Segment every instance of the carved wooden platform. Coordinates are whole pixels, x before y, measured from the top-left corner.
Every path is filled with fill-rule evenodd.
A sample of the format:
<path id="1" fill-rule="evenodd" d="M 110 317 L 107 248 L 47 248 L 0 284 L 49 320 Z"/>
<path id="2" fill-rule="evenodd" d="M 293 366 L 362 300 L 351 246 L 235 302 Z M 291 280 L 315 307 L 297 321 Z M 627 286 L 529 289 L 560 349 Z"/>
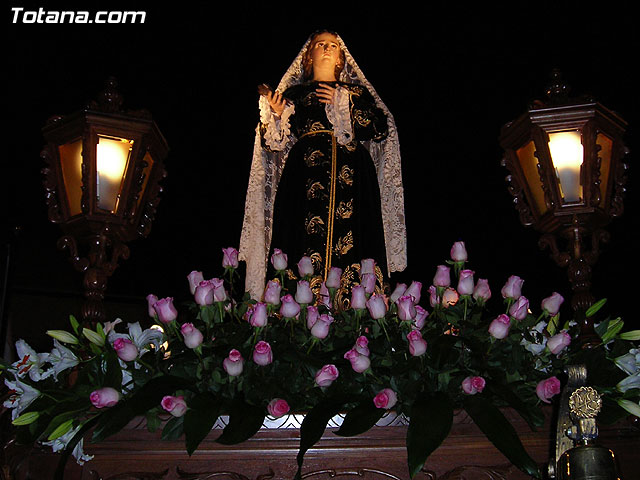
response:
<path id="1" fill-rule="evenodd" d="M 221 428 L 215 428 L 191 457 L 186 454 L 183 441 L 162 441 L 159 433 L 151 434 L 147 430 L 143 420 L 129 424 L 123 431 L 101 443 L 85 445 L 85 452 L 96 456 L 82 467 L 70 459 L 64 479 L 77 480 L 268 480 L 292 479 L 297 469 L 296 458 L 299 445 L 299 417 L 289 416 L 268 425 L 250 440 L 234 446 L 226 446 L 216 443 Z M 305 457 L 303 477 L 308 480 L 351 479 L 392 480 L 409 478 L 406 460 L 406 422 L 401 417 L 389 416 L 384 424 L 356 437 L 345 438 L 335 435 L 331 423 L 322 439 Z M 451 435 L 429 458 L 423 470 L 416 478 L 423 480 L 516 480 L 530 478 L 511 465 L 506 459 L 484 436 L 464 412 L 457 412 Z M 616 453 L 624 479 L 640 479 L 640 465 L 637 461 L 640 444 L 640 430 L 637 425 L 629 424 L 601 430 L 600 441 Z M 550 418 L 544 428 L 534 433 L 512 410 L 504 410 L 507 417 L 518 431 L 526 450 L 545 470 L 553 445 Z M 31 479 L 51 479 L 59 458 L 47 449 L 30 451 L 17 470 L 16 480 Z M 218 427 L 224 426 L 222 418 Z"/>

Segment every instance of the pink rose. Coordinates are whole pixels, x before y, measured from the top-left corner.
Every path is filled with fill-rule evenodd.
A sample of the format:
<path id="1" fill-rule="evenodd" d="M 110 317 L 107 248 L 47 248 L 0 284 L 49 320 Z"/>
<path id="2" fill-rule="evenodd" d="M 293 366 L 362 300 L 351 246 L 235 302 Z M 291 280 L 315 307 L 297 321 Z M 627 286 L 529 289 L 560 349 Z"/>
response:
<path id="1" fill-rule="evenodd" d="M 521 292 L 522 286 L 524 282 L 520 277 L 514 275 L 509 277 L 506 283 L 503 287 L 501 291 L 503 298 L 517 299 L 521 296 Z"/>
<path id="2" fill-rule="evenodd" d="M 200 283 L 200 282 L 204 281 L 203 275 L 201 271 L 192 271 L 187 277 L 191 294 L 194 295 L 195 293 L 196 288 Z"/>
<path id="3" fill-rule="evenodd" d="M 276 305 L 280 305 L 280 298 L 281 286 L 279 282 L 275 280 L 272 280 L 267 283 L 264 294 L 264 300 L 267 304 Z"/>
<path id="4" fill-rule="evenodd" d="M 386 304 L 383 297 L 379 295 L 372 295 L 366 302 L 366 306 L 369 312 L 370 316 L 374 319 L 380 319 L 385 317 L 387 310 Z"/>
<path id="5" fill-rule="evenodd" d="M 473 298 L 477 301 L 483 303 L 487 301 L 491 298 L 491 291 L 487 279 L 478 279 L 473 294 Z"/>
<path id="6" fill-rule="evenodd" d="M 229 247 L 222 250 L 223 254 L 222 267 L 226 269 L 234 269 L 238 268 L 239 264 L 238 257 L 238 252 L 234 247 Z"/>
<path id="7" fill-rule="evenodd" d="M 295 300 L 291 294 L 287 294 L 281 298 L 281 302 L 280 313 L 283 317 L 288 318 L 295 318 L 299 314 L 300 310 L 300 306 Z"/>
<path id="8" fill-rule="evenodd" d="M 106 408 L 111 407 L 115 405 L 119 402 L 120 398 L 120 393 L 113 388 L 109 387 L 105 387 L 94 391 L 90 394 L 90 400 L 94 407 L 99 408 Z"/>
<path id="9" fill-rule="evenodd" d="M 542 381 L 538 382 L 536 389 L 536 393 L 540 400 L 546 403 L 550 403 L 550 399 L 555 395 L 560 393 L 561 389 L 561 384 L 557 377 L 554 376 Z"/>
<path id="10" fill-rule="evenodd" d="M 253 361 L 257 364 L 261 366 L 265 366 L 270 364 L 273 360 L 273 356 L 271 348 L 269 343 L 265 341 L 260 341 L 254 346 L 253 357 Z"/>
<path id="11" fill-rule="evenodd" d="M 464 241 L 459 241 L 454 243 L 451 249 L 450 253 L 451 259 L 455 262 L 467 262 L 467 253 Z"/>
<path id="12" fill-rule="evenodd" d="M 437 268 L 436 273 L 434 277 L 433 284 L 437 287 L 448 287 L 450 284 L 450 268 L 445 265 L 439 265 Z"/>
<path id="13" fill-rule="evenodd" d="M 428 290 L 429 294 L 430 303 L 431 307 L 436 307 L 439 303 L 438 295 L 437 294 L 437 290 L 435 286 L 431 285 Z"/>
<path id="14" fill-rule="evenodd" d="M 224 284 L 224 280 L 218 278 L 210 279 L 214 286 L 214 302 L 223 302 L 228 299 L 226 290 Z"/>
<path id="15" fill-rule="evenodd" d="M 397 402 L 397 397 L 396 392 L 389 388 L 385 388 L 379 392 L 373 399 L 374 405 L 378 408 L 387 409 L 391 409 Z"/>
<path id="16" fill-rule="evenodd" d="M 315 378 L 315 382 L 317 386 L 322 387 L 327 387 L 337 379 L 339 375 L 338 369 L 333 364 L 329 364 L 324 366 L 316 373 Z"/>
<path id="17" fill-rule="evenodd" d="M 314 269 L 311 258 L 307 256 L 303 256 L 297 264 L 298 270 L 300 277 L 305 277 L 313 275 Z"/>
<path id="18" fill-rule="evenodd" d="M 352 287 L 351 298 L 351 308 L 358 310 L 362 310 L 362 309 L 366 308 L 366 293 L 364 287 L 361 285 L 356 285 Z"/>
<path id="19" fill-rule="evenodd" d="M 267 410 L 270 415 L 275 418 L 279 418 L 283 416 L 289 412 L 290 408 L 288 404 L 284 399 L 278 398 L 274 398 L 269 402 L 267 406 Z"/>
<path id="20" fill-rule="evenodd" d="M 320 315 L 319 311 L 317 307 L 313 305 L 311 305 L 307 307 L 307 328 L 310 330 L 317 321 L 318 320 Z"/>
<path id="21" fill-rule="evenodd" d="M 196 287 L 194 294 L 194 300 L 198 305 L 203 306 L 212 305 L 214 302 L 225 301 L 227 298 L 223 280 L 216 278 L 213 279 L 201 281 Z"/>
<path id="22" fill-rule="evenodd" d="M 529 306 L 529 301 L 523 296 L 519 296 L 513 305 L 510 306 L 509 313 L 510 315 L 517 320 L 524 320 L 528 314 Z"/>
<path id="23" fill-rule="evenodd" d="M 544 299 L 541 303 L 542 308 L 547 314 L 551 316 L 555 316 L 559 311 L 560 307 L 564 301 L 564 299 L 559 293 L 555 292 L 550 296 Z"/>
<path id="24" fill-rule="evenodd" d="M 177 317 L 178 313 L 173 304 L 173 297 L 167 297 L 157 301 L 153 306 L 155 310 L 158 317 L 159 321 L 166 324 L 174 321 Z"/>
<path id="25" fill-rule="evenodd" d="M 271 257 L 271 262 L 276 271 L 282 271 L 286 270 L 288 264 L 288 260 L 287 255 L 280 250 L 276 248 L 273 253 Z"/>
<path id="26" fill-rule="evenodd" d="M 375 269 L 376 263 L 374 259 L 368 258 L 370 259 L 365 259 L 361 260 L 360 265 L 360 277 L 364 274 L 375 274 Z"/>
<path id="27" fill-rule="evenodd" d="M 152 318 L 156 319 L 155 318 L 157 314 L 153 306 L 158 300 L 158 297 L 152 294 L 148 294 L 146 298 L 148 305 L 148 315 Z"/>
<path id="28" fill-rule="evenodd" d="M 421 298 L 421 293 L 422 283 L 417 281 L 413 281 L 407 289 L 404 295 L 410 296 L 412 297 L 415 304 L 419 303 Z"/>
<path id="29" fill-rule="evenodd" d="M 229 354 L 228 357 L 223 360 L 223 368 L 229 375 L 234 377 L 238 376 L 242 373 L 244 360 L 242 356 L 238 350 L 232 349 Z"/>
<path id="30" fill-rule="evenodd" d="M 353 369 L 356 373 L 362 373 L 367 370 L 370 366 L 370 360 L 368 356 L 360 354 L 354 347 L 344 354 L 344 358 L 350 361 L 351 365 Z"/>
<path id="31" fill-rule="evenodd" d="M 334 319 L 331 315 L 327 314 L 323 314 L 318 317 L 316 322 L 312 326 L 310 330 L 311 335 L 319 339 L 323 339 L 328 336 L 331 323 L 333 323 Z"/>
<path id="32" fill-rule="evenodd" d="M 361 274 L 360 278 L 361 280 L 361 284 L 364 288 L 367 294 L 371 294 L 375 291 L 376 283 L 377 278 L 375 274 L 371 273 L 364 273 L 366 274 Z"/>
<path id="33" fill-rule="evenodd" d="M 509 316 L 505 314 L 501 314 L 490 323 L 489 330 L 490 335 L 497 339 L 504 339 L 508 335 L 510 328 L 510 320 Z"/>
<path id="34" fill-rule="evenodd" d="M 474 395 L 482 392 L 486 384 L 486 382 L 484 378 L 480 376 L 470 376 L 465 378 L 462 382 L 462 389 L 466 394 L 470 395 Z"/>
<path id="35" fill-rule="evenodd" d="M 124 338 L 117 338 L 113 343 L 113 347 L 116 352 L 117 356 L 122 360 L 126 362 L 135 360 L 138 356 L 139 352 L 137 347 L 133 343 L 130 339 Z"/>
<path id="36" fill-rule="evenodd" d="M 326 287 L 336 289 L 340 287 L 341 283 L 342 271 L 339 267 L 331 267 L 328 274 L 326 281 Z"/>
<path id="37" fill-rule="evenodd" d="M 422 329 L 424 326 L 427 318 L 429 314 L 428 313 L 424 308 L 418 305 L 416 305 L 416 315 L 414 319 L 414 323 L 417 329 Z"/>
<path id="38" fill-rule="evenodd" d="M 459 298 L 458 292 L 454 289 L 449 287 L 445 289 L 442 296 L 442 300 L 441 304 L 446 308 L 454 305 L 458 302 Z"/>
<path id="39" fill-rule="evenodd" d="M 161 401 L 161 405 L 164 410 L 168 412 L 175 417 L 180 417 L 184 415 L 187 409 L 187 405 L 185 401 L 183 396 L 164 396 Z"/>
<path id="40" fill-rule="evenodd" d="M 268 321 L 268 317 L 267 306 L 265 303 L 259 302 L 252 306 L 248 313 L 250 314 L 248 319 L 251 326 L 258 328 L 267 326 Z"/>
<path id="41" fill-rule="evenodd" d="M 409 342 L 409 351 L 412 356 L 419 356 L 423 355 L 426 351 L 427 347 L 427 343 L 422 337 L 421 332 L 417 330 L 413 330 L 407 335 L 407 339 Z"/>
<path id="42" fill-rule="evenodd" d="M 474 291 L 474 277 L 473 279 L 474 271 L 467 269 L 460 271 L 457 290 L 460 295 L 471 295 Z"/>
<path id="43" fill-rule="evenodd" d="M 318 294 L 318 299 L 322 305 L 324 305 L 328 308 L 332 308 L 331 301 L 331 296 L 327 286 L 326 287 L 326 282 L 322 282 Z"/>
<path id="44" fill-rule="evenodd" d="M 396 286 L 390 297 L 390 302 L 395 303 L 396 303 L 399 298 L 405 295 L 405 293 L 407 289 L 407 285 L 403 283 L 400 283 L 396 285 Z"/>
<path id="45" fill-rule="evenodd" d="M 300 304 L 309 304 L 313 302 L 313 293 L 311 289 L 308 281 L 304 280 L 300 280 L 297 284 L 297 288 L 295 296 L 295 300 Z"/>
<path id="46" fill-rule="evenodd" d="M 362 335 L 357 338 L 354 347 L 353 347 L 356 351 L 362 355 L 369 356 L 370 352 L 368 346 L 368 340 L 366 336 Z"/>
<path id="47" fill-rule="evenodd" d="M 191 323 L 186 323 L 181 326 L 181 333 L 182 333 L 185 345 L 189 348 L 192 349 L 196 348 L 202 344 L 203 340 L 203 334 Z"/>
<path id="48" fill-rule="evenodd" d="M 571 337 L 566 331 L 562 331 L 557 334 L 549 338 L 547 342 L 547 346 L 552 354 L 557 355 L 565 348 L 571 343 Z"/>
<path id="49" fill-rule="evenodd" d="M 416 308 L 414 304 L 414 298 L 409 295 L 404 295 L 398 299 L 397 303 L 398 309 L 398 316 L 401 321 L 408 321 L 412 320 L 416 316 L 417 312 Z"/>

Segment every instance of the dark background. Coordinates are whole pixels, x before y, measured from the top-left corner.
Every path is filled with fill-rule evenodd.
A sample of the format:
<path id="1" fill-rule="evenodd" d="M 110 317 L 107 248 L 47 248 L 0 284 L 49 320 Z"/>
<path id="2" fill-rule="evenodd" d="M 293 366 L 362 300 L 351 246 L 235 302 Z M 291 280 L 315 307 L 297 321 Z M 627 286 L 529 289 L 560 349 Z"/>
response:
<path id="1" fill-rule="evenodd" d="M 626 139 L 630 169 L 624 215 L 608 227 L 611 237 L 594 271 L 594 295 L 610 299 L 603 314 L 622 315 L 629 327 L 640 328 L 633 296 L 637 293 L 638 185 L 634 159 L 638 141 L 638 37 L 631 9 L 614 1 L 588 9 L 580 2 L 521 2 L 509 10 L 478 5 L 407 7 L 395 1 L 382 7 L 327 4 L 260 6 L 185 2 L 159 7 L 133 1 L 124 3 L 88 4 L 79 7 L 58 3 L 6 5 L 3 25 L 4 139 L 0 190 L 2 194 L 2 263 L 6 276 L 3 317 L 11 343 L 22 336 L 44 350 L 50 347 L 42 332 L 49 328 L 66 328 L 69 313 L 77 313 L 82 300 L 81 277 L 68 262 L 68 254 L 55 248 L 61 230 L 47 220 L 41 172 L 42 127 L 51 115 L 76 112 L 101 91 L 107 76 L 117 76 L 126 109 L 149 109 L 170 146 L 164 190 L 150 236 L 130 244 L 131 258 L 122 262 L 109 282 L 107 300 L 109 321 L 118 316 L 133 323 L 145 314 L 147 293 L 184 299 L 188 294 L 186 275 L 194 269 L 203 270 L 206 277 L 219 276 L 223 247 L 238 246 L 255 128 L 258 119 L 256 86 L 263 81 L 275 86 L 311 32 L 321 27 L 338 31 L 355 59 L 394 115 L 398 128 L 402 155 L 410 267 L 393 281 L 430 283 L 437 265 L 447 260 L 452 242 L 465 240 L 476 277 L 488 278 L 495 297 L 510 274 L 525 278 L 524 292 L 537 312 L 540 300 L 554 291 L 571 296 L 565 274 L 537 244 L 539 236 L 532 228 L 521 225 L 506 186 L 498 137 L 502 125 L 524 113 L 532 100 L 543 97 L 551 69 L 560 67 L 574 94 L 590 94 L 629 122 Z M 12 23 L 11 6 L 50 10 L 146 10 L 144 25 L 56 25 Z"/>

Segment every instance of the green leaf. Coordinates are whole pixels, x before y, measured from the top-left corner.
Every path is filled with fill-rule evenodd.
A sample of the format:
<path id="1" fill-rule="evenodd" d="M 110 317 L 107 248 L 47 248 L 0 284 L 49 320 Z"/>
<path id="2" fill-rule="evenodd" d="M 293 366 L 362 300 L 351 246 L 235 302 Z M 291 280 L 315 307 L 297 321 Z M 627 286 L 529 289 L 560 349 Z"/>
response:
<path id="1" fill-rule="evenodd" d="M 441 370 L 447 365 L 455 364 L 458 361 L 459 355 L 458 351 L 454 349 L 455 344 L 459 341 L 458 337 L 451 335 L 440 335 L 436 340 L 431 343 L 429 351 L 432 359 L 434 369 Z"/>
<path id="2" fill-rule="evenodd" d="M 442 392 L 438 392 L 432 395 L 423 395 L 417 398 L 411 408 L 409 426 L 407 432 L 407 452 L 409 472 L 412 478 L 421 470 L 429 455 L 438 448 L 449 434 L 453 420 L 453 406 L 448 396 Z"/>
<path id="3" fill-rule="evenodd" d="M 539 467 L 535 462 L 528 454 L 524 448 L 515 430 L 499 409 L 480 395 L 474 395 L 466 398 L 464 402 L 464 408 L 478 427 L 496 447 L 499 450 L 503 453 L 512 464 L 527 474 L 536 478 L 542 478 Z"/>
<path id="4" fill-rule="evenodd" d="M 506 401 L 508 405 L 515 409 L 518 413 L 527 423 L 532 430 L 544 426 L 544 415 L 538 406 L 528 406 L 512 389 L 505 385 L 493 383 L 487 388 L 492 392 L 499 397 Z"/>
<path id="5" fill-rule="evenodd" d="M 166 441 L 174 440 L 178 439 L 184 432 L 184 416 L 179 417 L 173 417 L 167 422 L 163 428 L 161 435 L 162 440 L 168 440 Z"/>
<path id="6" fill-rule="evenodd" d="M 73 424 L 73 419 L 69 419 L 62 423 L 60 423 L 48 436 L 46 440 L 51 441 L 56 439 L 67 433 L 72 428 Z"/>
<path id="7" fill-rule="evenodd" d="M 607 300 L 608 299 L 604 298 L 589 307 L 585 313 L 586 317 L 590 317 L 596 314 L 604 305 L 607 301 Z"/>
<path id="8" fill-rule="evenodd" d="M 340 427 L 334 434 L 347 437 L 358 435 L 367 431 L 375 425 L 387 410 L 381 408 L 377 408 L 371 399 L 366 399 L 348 411 Z"/>
<path id="9" fill-rule="evenodd" d="M 229 417 L 229 422 L 221 434 L 216 441 L 225 445 L 230 445 L 240 443 L 250 438 L 262 427 L 265 416 L 265 409 L 243 402 L 235 401 Z"/>
<path id="10" fill-rule="evenodd" d="M 33 412 L 28 412 L 24 413 L 13 420 L 12 424 L 16 426 L 21 426 L 28 425 L 32 423 L 37 420 L 40 416 L 40 412 L 31 411 Z"/>
<path id="11" fill-rule="evenodd" d="M 203 392 L 195 396 L 189 403 L 189 408 L 184 416 L 184 422 L 185 444 L 188 454 L 191 455 L 202 441 L 210 432 L 216 421 L 219 416 L 220 409 L 220 405 L 216 397 L 211 392 Z"/>

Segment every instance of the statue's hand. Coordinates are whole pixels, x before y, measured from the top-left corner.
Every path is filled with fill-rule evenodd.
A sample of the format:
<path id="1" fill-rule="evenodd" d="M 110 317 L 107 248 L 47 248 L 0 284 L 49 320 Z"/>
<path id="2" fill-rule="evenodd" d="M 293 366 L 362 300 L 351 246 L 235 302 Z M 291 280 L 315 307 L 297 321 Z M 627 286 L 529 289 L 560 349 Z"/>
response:
<path id="1" fill-rule="evenodd" d="M 281 116 L 284 111 L 287 102 L 285 98 L 277 91 L 273 92 L 269 92 L 266 96 L 270 106 L 273 111 L 277 116 Z"/>
<path id="2" fill-rule="evenodd" d="M 321 83 L 316 90 L 316 93 L 321 103 L 330 104 L 334 104 L 334 98 L 336 89 L 328 84 Z"/>

